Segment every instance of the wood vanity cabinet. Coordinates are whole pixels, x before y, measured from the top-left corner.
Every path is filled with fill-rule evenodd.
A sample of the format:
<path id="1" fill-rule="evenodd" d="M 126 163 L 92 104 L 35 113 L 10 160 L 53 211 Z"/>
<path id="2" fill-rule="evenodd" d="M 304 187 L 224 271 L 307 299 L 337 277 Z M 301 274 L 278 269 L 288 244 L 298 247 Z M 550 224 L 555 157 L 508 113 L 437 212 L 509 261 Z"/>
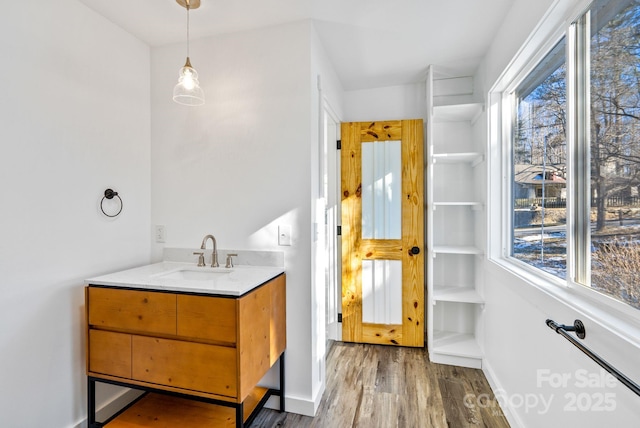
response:
<path id="1" fill-rule="evenodd" d="M 242 405 L 250 401 L 253 407 L 264 405 L 269 395 L 280 395 L 283 406 L 284 351 L 286 346 L 285 275 L 282 274 L 240 297 L 123 288 L 89 284 L 86 288 L 87 332 L 87 372 L 90 382 L 100 381 L 181 396 L 198 397 L 198 400 L 236 408 L 236 426 L 243 426 L 252 410 Z M 282 381 L 279 390 L 256 387 L 257 383 L 279 359 Z M 108 426 L 95 421 L 94 390 L 90 390 L 90 426 Z"/>

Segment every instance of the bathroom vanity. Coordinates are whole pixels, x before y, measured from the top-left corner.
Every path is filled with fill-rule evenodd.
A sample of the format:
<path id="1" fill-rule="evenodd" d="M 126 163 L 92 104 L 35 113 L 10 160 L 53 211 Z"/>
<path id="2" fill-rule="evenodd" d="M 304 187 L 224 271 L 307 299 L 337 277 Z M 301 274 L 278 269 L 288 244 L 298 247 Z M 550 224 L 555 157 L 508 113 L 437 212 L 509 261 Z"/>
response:
<path id="1" fill-rule="evenodd" d="M 286 345 L 286 281 L 283 269 L 270 267 L 201 268 L 190 264 L 164 262 L 88 280 L 86 289 L 88 404 L 89 428 L 150 427 L 163 426 L 242 427 L 249 424 L 271 395 L 280 396 L 280 410 L 284 411 L 284 352 Z M 143 390 L 148 393 L 107 421 L 97 422 L 95 414 L 95 382 L 104 382 Z M 277 361 L 281 376 L 279 389 L 255 386 Z"/>

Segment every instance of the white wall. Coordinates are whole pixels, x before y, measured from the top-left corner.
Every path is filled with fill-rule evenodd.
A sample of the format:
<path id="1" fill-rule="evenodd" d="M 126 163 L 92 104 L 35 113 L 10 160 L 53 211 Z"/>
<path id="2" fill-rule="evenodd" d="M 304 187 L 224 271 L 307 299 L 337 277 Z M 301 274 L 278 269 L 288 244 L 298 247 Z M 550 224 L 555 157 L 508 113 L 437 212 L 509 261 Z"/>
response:
<path id="1" fill-rule="evenodd" d="M 312 255 L 315 186 L 312 170 L 318 163 L 318 112 L 313 100 L 317 98 L 312 68 L 312 26 L 309 20 L 262 29 L 191 41 L 191 62 L 199 74 L 207 104 L 196 109 L 174 104 L 170 93 L 177 80 L 177 71 L 185 61 L 186 45 L 178 44 L 152 49 L 151 83 L 152 139 L 151 167 L 152 175 L 152 223 L 166 225 L 166 247 L 197 247 L 207 233 L 216 235 L 218 248 L 284 251 L 287 276 L 287 410 L 305 414 L 314 414 L 321 382 L 317 373 L 323 369 L 318 363 L 315 318 L 320 310 L 313 289 Z M 292 224 L 293 243 L 290 247 L 278 247 L 277 232 L 279 224 Z M 153 245 L 154 259 L 160 259 L 162 245 Z M 322 58 L 313 61 L 322 64 Z"/>
<path id="2" fill-rule="evenodd" d="M 3 87 L 0 103 L 0 181 L 2 185 L 0 226 L 0 426 L 13 428 L 38 426 L 69 427 L 84 419 L 86 410 L 86 386 L 84 348 L 84 278 L 149 262 L 150 157 L 149 48 L 75 0 L 35 0 L 27 2 L 4 2 L 0 16 L 0 49 L 3 61 L 0 77 Z M 98 204 L 104 191 L 108 186 L 118 191 L 125 202 L 121 216 L 110 220 L 101 214 Z"/>
<path id="3" fill-rule="evenodd" d="M 564 426 L 571 427 L 634 426 L 640 418 L 637 396 L 616 381 L 610 386 L 600 378 L 601 368 L 572 345 L 545 325 L 545 319 L 551 318 L 560 323 L 571 324 L 578 318 L 584 322 L 588 333 L 583 343 L 637 382 L 640 381 L 640 368 L 637 363 L 640 350 L 638 346 L 617 334 L 616 330 L 625 329 L 628 336 L 640 337 L 637 326 L 630 325 L 604 326 L 602 320 L 606 319 L 598 305 L 584 304 L 582 310 L 577 310 L 552 295 L 542 281 L 515 275 L 498 264 L 485 260 L 483 267 L 486 305 L 484 310 L 485 330 L 484 344 L 485 358 L 483 366 L 514 426 L 533 427 Z M 498 34 L 476 77 L 484 96 L 519 50 L 549 6 L 558 4 L 565 8 L 572 8 L 578 1 L 546 1 L 534 2 L 519 0 L 514 5 Z M 498 215 L 500 195 L 499 184 L 490 188 L 489 225 L 494 231 L 488 238 L 495 240 L 500 238 L 495 231 L 501 226 Z M 490 176 L 499 180 L 498 155 L 492 144 L 489 156 Z M 582 385 L 584 377 L 592 381 L 591 386 Z"/>
<path id="4" fill-rule="evenodd" d="M 425 82 L 418 83 L 361 90 L 347 91 L 344 95 L 344 106 L 345 116 L 344 121 L 348 122 L 382 120 L 389 120 L 426 118 L 426 107 Z"/>

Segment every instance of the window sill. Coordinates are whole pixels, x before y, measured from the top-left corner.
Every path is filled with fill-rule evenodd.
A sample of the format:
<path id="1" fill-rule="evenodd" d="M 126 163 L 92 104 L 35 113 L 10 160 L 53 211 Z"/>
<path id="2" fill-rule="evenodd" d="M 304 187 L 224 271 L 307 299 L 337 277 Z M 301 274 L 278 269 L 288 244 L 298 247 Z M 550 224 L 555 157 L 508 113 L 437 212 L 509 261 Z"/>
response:
<path id="1" fill-rule="evenodd" d="M 530 287 L 529 291 L 523 288 L 519 291 L 526 295 L 528 301 L 535 301 L 536 296 L 527 296 L 533 290 L 538 291 L 597 323 L 602 327 L 608 330 L 616 336 L 634 346 L 640 348 L 640 310 L 637 315 L 631 312 L 636 310 L 624 304 L 606 296 L 590 292 L 588 289 L 578 289 L 579 285 L 567 286 L 564 281 L 525 268 L 514 262 L 507 259 L 494 259 L 490 258 L 489 262 L 517 277 Z M 554 320 L 562 323 L 567 320 Z"/>

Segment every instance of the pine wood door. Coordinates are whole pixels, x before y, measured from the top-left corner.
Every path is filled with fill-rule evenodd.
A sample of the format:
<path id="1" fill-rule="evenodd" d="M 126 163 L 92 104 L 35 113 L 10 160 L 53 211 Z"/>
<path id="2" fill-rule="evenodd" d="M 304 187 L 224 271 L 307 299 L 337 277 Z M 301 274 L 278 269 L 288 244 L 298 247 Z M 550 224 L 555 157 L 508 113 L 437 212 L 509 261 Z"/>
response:
<path id="1" fill-rule="evenodd" d="M 423 120 L 399 120 L 395 121 L 343 123 L 341 131 L 342 141 L 341 155 L 342 281 L 342 341 L 420 347 L 424 347 L 424 187 Z"/>

